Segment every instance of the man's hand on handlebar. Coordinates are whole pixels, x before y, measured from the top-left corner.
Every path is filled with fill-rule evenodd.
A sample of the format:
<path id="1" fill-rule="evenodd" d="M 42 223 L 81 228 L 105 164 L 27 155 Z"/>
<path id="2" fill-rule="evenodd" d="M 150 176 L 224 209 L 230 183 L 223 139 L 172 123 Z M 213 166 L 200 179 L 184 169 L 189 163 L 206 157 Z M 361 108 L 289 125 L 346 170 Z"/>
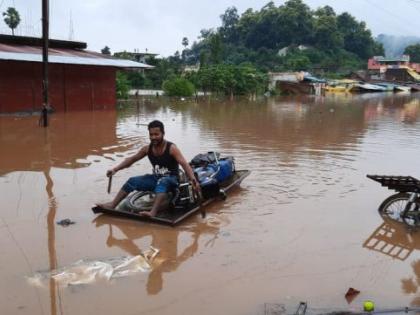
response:
<path id="1" fill-rule="evenodd" d="M 192 186 L 194 190 L 201 199 L 202 194 L 201 196 L 201 188 L 198 181 L 196 181 L 198 180 L 194 178 L 192 181 Z"/>

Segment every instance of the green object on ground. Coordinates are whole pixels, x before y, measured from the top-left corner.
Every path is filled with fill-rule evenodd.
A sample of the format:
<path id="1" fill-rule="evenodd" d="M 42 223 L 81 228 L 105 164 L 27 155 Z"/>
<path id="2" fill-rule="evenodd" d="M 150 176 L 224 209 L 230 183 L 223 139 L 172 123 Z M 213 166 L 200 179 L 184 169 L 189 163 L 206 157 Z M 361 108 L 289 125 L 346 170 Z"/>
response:
<path id="1" fill-rule="evenodd" d="M 369 301 L 366 301 L 363 303 L 364 311 L 369 312 L 370 312 L 374 311 L 374 307 L 375 307 L 373 302 L 368 300 Z"/>

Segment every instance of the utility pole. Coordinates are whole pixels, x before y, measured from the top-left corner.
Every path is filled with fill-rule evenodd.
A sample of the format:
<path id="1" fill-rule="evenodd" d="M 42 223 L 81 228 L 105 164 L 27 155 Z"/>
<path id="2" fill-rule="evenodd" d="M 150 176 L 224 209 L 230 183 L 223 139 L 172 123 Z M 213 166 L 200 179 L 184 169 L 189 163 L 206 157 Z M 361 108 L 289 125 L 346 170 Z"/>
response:
<path id="1" fill-rule="evenodd" d="M 42 93 L 43 97 L 42 118 L 42 123 L 43 127 L 48 127 L 48 112 L 49 108 L 48 87 L 48 58 L 49 36 L 49 0 L 42 0 L 42 30 L 43 38 L 42 36 L 43 44 L 43 64 L 42 68 L 43 80 L 43 88 Z"/>

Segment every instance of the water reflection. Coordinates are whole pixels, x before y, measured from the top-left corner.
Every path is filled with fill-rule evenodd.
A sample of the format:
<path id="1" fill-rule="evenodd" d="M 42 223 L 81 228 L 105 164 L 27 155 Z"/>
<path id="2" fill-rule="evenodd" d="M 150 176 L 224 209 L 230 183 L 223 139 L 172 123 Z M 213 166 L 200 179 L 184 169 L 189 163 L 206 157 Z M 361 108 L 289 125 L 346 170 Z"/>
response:
<path id="1" fill-rule="evenodd" d="M 401 281 L 401 285 L 403 292 L 407 295 L 412 295 L 417 294 L 420 290 L 420 260 L 418 259 L 411 263 L 412 271 L 413 269 L 414 276 L 407 278 L 402 279 Z M 420 306 L 420 296 L 415 296 L 417 297 L 414 297 L 410 304 L 413 306 Z"/>
<path id="2" fill-rule="evenodd" d="M 57 211 L 57 200 L 53 193 L 54 181 L 50 174 L 53 167 L 74 169 L 88 166 L 92 163 L 85 159 L 90 155 L 102 155 L 122 149 L 118 144 L 115 128 L 117 117 L 115 110 L 95 113 L 89 112 L 76 112 L 69 115 L 59 114 L 52 116 L 50 128 L 46 129 L 37 127 L 37 117 L 0 117 L 0 145 L 1 149 L 0 162 L 0 176 L 19 171 L 34 171 L 43 173 L 46 183 L 45 190 L 47 195 L 48 209 L 46 217 L 48 234 L 47 241 L 49 269 L 53 270 L 57 269 L 57 255 L 55 243 L 55 222 Z M 49 281 L 50 309 L 50 314 L 57 314 L 58 307 L 57 298 L 59 294 L 55 281 L 51 277 Z M 132 145 L 127 142 L 123 144 Z"/>
<path id="3" fill-rule="evenodd" d="M 134 256 L 142 254 L 140 247 L 136 242 L 151 237 L 150 245 L 145 248 L 153 247 L 160 251 L 158 256 L 152 264 L 152 270 L 149 274 L 146 287 L 148 295 L 157 295 L 163 288 L 164 281 L 163 274 L 174 272 L 181 265 L 196 254 L 199 248 L 199 241 L 200 237 L 207 239 L 203 247 L 212 246 L 217 239 L 220 228 L 220 223 L 215 224 L 210 222 L 194 222 L 188 227 L 181 226 L 176 228 L 153 225 L 148 227 L 146 226 L 139 226 L 139 224 L 125 220 L 111 218 L 105 215 L 99 215 L 94 221 L 97 228 L 104 226 L 108 227 L 108 236 L 106 242 L 107 247 L 119 247 L 130 255 Z M 189 241 L 185 244 L 179 242 L 179 238 L 184 235 L 189 235 Z M 124 236 L 121 238 L 115 236 L 116 233 Z M 118 228 L 119 233 L 114 230 Z M 225 225 L 229 222 L 223 222 Z"/>
<path id="4" fill-rule="evenodd" d="M 196 122 L 200 123 L 200 130 L 211 130 L 213 134 L 203 134 L 207 138 L 215 135 L 222 145 L 253 149 L 259 149 L 265 151 L 275 151 L 282 154 L 288 154 L 297 152 L 306 147 L 317 150 L 336 144 L 349 144 L 357 142 L 357 138 L 362 135 L 366 127 L 363 120 L 363 107 L 348 104 L 339 106 L 313 100 L 315 104 L 310 104 L 308 99 L 297 99 L 293 101 L 286 99 L 279 100 L 271 99 L 266 102 L 245 104 L 227 104 L 223 106 L 215 106 L 215 104 L 202 104 L 175 108 L 179 111 L 183 111 Z M 321 127 L 328 123 L 328 128 Z"/>
<path id="5" fill-rule="evenodd" d="M 120 150 L 133 144 L 129 139 L 120 142 L 116 133 L 117 115 L 115 111 L 104 111 L 102 112 L 77 112 L 66 114 L 56 114 L 51 117 L 51 126 L 46 129 L 37 127 L 37 117 L 4 117 L 0 118 L 0 146 L 1 150 L 0 161 L 0 176 L 15 171 L 46 171 L 53 167 L 72 169 L 90 165 L 91 162 L 85 159 L 90 155 L 100 156 Z"/>
<path id="6" fill-rule="evenodd" d="M 56 200 L 53 193 L 53 188 L 54 184 L 52 179 L 48 171 L 45 171 L 44 174 L 47 182 L 46 187 L 46 191 L 48 196 L 48 200 L 49 208 L 47 216 L 48 243 L 49 264 L 49 268 L 51 271 L 57 269 L 57 256 L 55 244 L 55 220 L 57 208 Z M 57 304 L 56 295 L 57 287 L 54 279 L 51 277 L 49 281 L 50 299 L 50 309 L 51 315 L 57 315 Z"/>
<path id="7" fill-rule="evenodd" d="M 420 250 L 420 231 L 407 229 L 407 226 L 402 223 L 383 218 L 384 222 L 374 231 L 364 243 L 363 247 L 404 262 L 415 250 Z M 417 294 L 420 290 L 420 259 L 417 259 L 411 263 L 414 276 L 401 279 L 401 287 L 404 294 L 409 295 Z M 420 296 L 417 296 L 409 303 L 413 306 L 420 306 Z"/>
<path id="8" fill-rule="evenodd" d="M 420 105 L 420 99 L 416 97 L 408 96 L 404 96 L 396 100 L 397 99 L 391 98 L 380 99 L 377 103 L 371 104 L 367 104 L 365 108 L 365 120 L 368 121 L 375 120 L 381 116 L 390 117 L 401 122 L 411 124 L 417 122 L 419 113 Z"/>
<path id="9" fill-rule="evenodd" d="M 420 233 L 411 233 L 403 223 L 395 222 L 389 219 L 384 219 L 384 221 L 368 238 L 364 243 L 363 247 L 380 253 L 395 259 L 403 261 L 407 259 L 412 254 L 414 250 L 420 250 Z"/>
<path id="10" fill-rule="evenodd" d="M 0 217 L 16 230 L 23 244 L 31 248 L 31 256 L 38 268 L 57 269 L 59 262 L 108 256 L 111 248 L 136 256 L 150 245 L 162 250 L 153 270 L 147 277 L 146 293 L 154 296 L 152 304 L 168 296 L 160 293 L 165 288 L 171 296 L 169 279 L 182 283 L 184 274 L 180 267 L 197 268 L 197 254 L 218 239 L 221 226 L 202 222 L 193 218 L 185 225 L 176 228 L 142 225 L 112 218 L 98 217 L 94 225 L 108 233 L 106 244 L 92 224 L 91 203 L 106 195 L 105 169 L 148 141 L 146 123 L 155 118 L 163 120 L 167 127 L 167 138 L 178 144 L 188 158 L 211 149 L 235 156 L 239 167 L 253 170 L 245 185 L 246 189 L 216 208 L 213 212 L 223 212 L 233 223 L 228 227 L 235 229 L 239 239 L 248 241 L 229 248 L 226 242 L 217 242 L 214 251 L 219 256 L 227 247 L 238 260 L 235 270 L 211 265 L 212 272 L 222 279 L 236 272 L 247 278 L 248 263 L 252 268 L 270 270 L 263 261 L 279 262 L 296 253 L 297 261 L 287 272 L 299 274 L 308 267 L 306 258 L 299 264 L 299 258 L 308 243 L 315 249 L 324 242 L 323 233 L 334 227 L 343 231 L 337 238 L 327 237 L 332 249 L 321 249 L 345 269 L 358 264 L 360 249 L 349 249 L 349 259 L 345 261 L 333 250 L 353 237 L 353 223 L 355 205 L 366 190 L 364 175 L 365 170 L 410 170 L 415 165 L 419 148 L 419 100 L 417 95 L 364 95 L 347 97 L 309 97 L 264 99 L 257 102 L 171 102 L 161 99 L 134 108 L 126 104 L 117 112 L 83 112 L 52 115 L 52 124 L 47 130 L 38 127 L 36 117 L 0 117 Z M 410 268 L 409 259 L 420 246 L 419 235 L 409 233 L 402 227 L 383 222 L 364 243 L 364 247 L 390 257 L 403 268 Z M 27 273 L 21 265 L 9 263 L 20 258 L 12 246 L 5 243 L 4 250 L 11 258 L 5 261 L 1 276 L 12 275 L 20 279 Z M 67 294 L 65 290 L 60 291 L 51 281 L 48 294 L 51 314 L 60 312 L 60 293 Z M 403 282 L 404 292 L 418 294 L 419 263 L 413 263 L 414 276 Z M 278 247 L 279 230 L 291 235 L 301 230 L 291 253 L 286 247 Z M 62 229 L 55 227 L 56 216 L 75 219 L 78 224 L 61 235 Z M 147 161 L 115 178 L 115 186 L 129 176 L 150 170 Z M 94 300 L 104 292 L 93 286 L 84 292 L 86 299 Z M 279 291 L 274 280 L 254 280 L 256 285 Z M 21 302 L 17 296 L 9 301 L 5 294 L 0 304 L 14 306 Z M 249 246 L 262 251 L 262 258 L 249 258 Z M 79 301 L 70 295 L 66 297 L 66 308 L 76 307 Z M 295 285 L 318 291 L 302 278 L 296 279 Z M 330 267 L 327 262 L 310 265 L 314 272 L 324 273 L 321 266 Z M 126 283 L 113 286 L 117 294 L 127 288 Z M 17 291 L 27 292 L 26 286 L 16 281 Z M 84 235 L 88 235 L 85 246 L 79 246 Z M 116 301 L 115 307 L 124 307 L 125 303 Z M 396 276 L 397 284 L 406 273 Z M 33 236 L 39 239 L 39 244 L 31 242 Z M 368 198 L 377 199 L 377 194 L 370 194 Z M 38 183 L 46 181 L 46 189 Z M 331 280 L 329 287 L 337 285 Z M 388 285 L 391 291 L 395 286 Z"/>

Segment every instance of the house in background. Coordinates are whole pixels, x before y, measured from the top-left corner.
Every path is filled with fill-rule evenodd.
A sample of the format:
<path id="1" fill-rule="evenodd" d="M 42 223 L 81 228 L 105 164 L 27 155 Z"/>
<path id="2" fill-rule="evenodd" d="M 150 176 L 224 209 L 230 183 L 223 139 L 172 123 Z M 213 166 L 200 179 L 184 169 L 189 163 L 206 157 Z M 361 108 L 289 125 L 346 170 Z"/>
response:
<path id="1" fill-rule="evenodd" d="M 397 58 L 388 58 L 381 56 L 376 56 L 368 60 L 368 73 L 372 79 L 384 79 L 389 80 L 408 81 L 415 80 L 416 74 L 420 74 L 420 63 L 414 63 L 410 62 L 410 56 L 406 55 L 402 55 L 401 57 Z"/>
<path id="2" fill-rule="evenodd" d="M 147 62 L 150 58 L 154 58 L 160 54 L 153 53 L 149 53 L 147 48 L 145 52 L 140 52 L 140 50 L 138 49 L 134 49 L 134 52 L 129 52 L 125 51 L 119 52 L 114 53 L 114 57 L 131 60 L 142 63 L 147 63 Z"/>
<path id="3" fill-rule="evenodd" d="M 153 67 L 143 63 L 115 58 L 86 50 L 86 43 L 60 40 L 49 40 L 49 101 L 52 108 L 56 111 L 114 109 L 116 104 L 115 79 L 117 70 L 126 69 L 148 69 Z M 4 35 L 0 35 L 0 113 L 7 113 L 25 111 L 39 111 L 42 106 L 42 42 L 41 38 Z"/>
<path id="4" fill-rule="evenodd" d="M 146 48 L 146 51 L 141 53 L 139 49 L 134 49 L 134 52 L 129 52 L 125 51 L 119 52 L 114 53 L 114 57 L 122 59 L 130 60 L 141 63 L 147 64 L 152 58 L 156 58 L 159 54 L 153 53 L 149 53 Z M 142 69 L 138 69 L 138 71 L 144 74 L 144 70 L 148 68 L 140 68 Z"/>

